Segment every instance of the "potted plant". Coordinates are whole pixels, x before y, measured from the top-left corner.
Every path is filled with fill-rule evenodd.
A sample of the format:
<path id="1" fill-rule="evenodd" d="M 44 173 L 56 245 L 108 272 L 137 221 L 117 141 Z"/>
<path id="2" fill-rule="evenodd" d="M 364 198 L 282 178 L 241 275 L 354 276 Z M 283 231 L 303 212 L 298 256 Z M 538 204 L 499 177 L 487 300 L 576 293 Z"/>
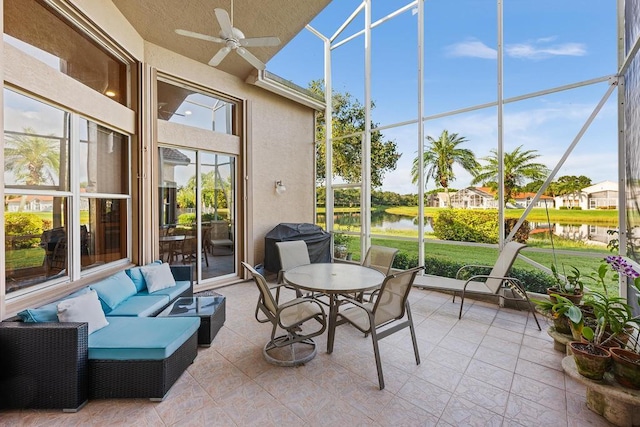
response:
<path id="1" fill-rule="evenodd" d="M 584 292 L 584 287 L 583 278 L 579 270 L 575 266 L 571 266 L 571 273 L 564 276 L 561 276 L 558 272 L 556 266 L 552 263 L 551 269 L 555 284 L 551 287 L 547 289 L 547 293 L 552 301 L 556 298 L 551 295 L 557 294 L 569 299 L 575 304 L 579 304 L 582 299 Z"/>
<path id="2" fill-rule="evenodd" d="M 347 245 L 349 241 L 349 237 L 347 237 L 344 233 L 340 232 L 334 232 L 333 234 L 334 254 L 334 258 L 341 259 L 346 259 L 348 254 Z"/>
<path id="3" fill-rule="evenodd" d="M 635 325 L 635 328 L 625 328 L 623 335 L 626 339 L 622 348 L 615 348 L 609 349 L 612 356 L 612 370 L 614 377 L 618 383 L 625 387 L 636 389 L 640 389 L 640 329 L 637 327 L 640 322 L 640 316 L 635 316 L 628 321 L 627 325 Z M 640 305 L 640 274 L 631 263 L 619 256 L 612 256 L 607 259 L 613 269 L 621 275 L 625 276 L 633 280 L 633 284 L 637 291 L 638 302 Z"/>

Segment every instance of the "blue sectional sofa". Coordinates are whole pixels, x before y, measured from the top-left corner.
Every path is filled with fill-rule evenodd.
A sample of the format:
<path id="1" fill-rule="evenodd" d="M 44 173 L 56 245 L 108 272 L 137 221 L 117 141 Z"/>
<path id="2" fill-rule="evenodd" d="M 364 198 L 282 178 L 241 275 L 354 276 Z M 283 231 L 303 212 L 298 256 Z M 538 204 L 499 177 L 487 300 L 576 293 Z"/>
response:
<path id="1" fill-rule="evenodd" d="M 162 277 L 175 285 L 156 290 L 149 289 L 141 267 L 135 267 L 118 273 L 92 284 L 57 301 L 19 313 L 18 317 L 0 323 L 0 367 L 0 408 L 59 408 L 75 412 L 84 405 L 88 398 L 149 398 L 153 400 L 162 400 L 171 387 L 197 355 L 197 336 L 200 319 L 196 317 L 153 317 L 180 296 L 193 296 L 191 266 L 170 266 L 171 278 Z M 101 319 L 100 328 L 92 332 L 93 320 L 86 322 L 58 322 L 58 306 L 61 302 L 93 292 L 97 294 L 102 313 L 97 313 Z M 167 271 L 167 266 L 156 263 Z"/>

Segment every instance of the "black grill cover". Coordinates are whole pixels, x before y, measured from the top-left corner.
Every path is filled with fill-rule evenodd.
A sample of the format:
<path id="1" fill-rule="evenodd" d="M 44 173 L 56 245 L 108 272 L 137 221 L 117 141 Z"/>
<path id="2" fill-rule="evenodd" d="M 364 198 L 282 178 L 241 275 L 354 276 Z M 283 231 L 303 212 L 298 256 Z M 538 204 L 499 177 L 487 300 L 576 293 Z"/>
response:
<path id="1" fill-rule="evenodd" d="M 307 244 L 310 259 L 311 263 L 331 262 L 330 244 L 331 242 L 331 234 L 325 231 L 320 227 L 316 225 L 307 223 L 281 223 L 268 232 L 265 237 L 265 249 L 264 268 L 269 271 L 274 272 L 278 272 L 281 267 L 280 261 L 275 242 L 299 240 L 304 240 Z"/>

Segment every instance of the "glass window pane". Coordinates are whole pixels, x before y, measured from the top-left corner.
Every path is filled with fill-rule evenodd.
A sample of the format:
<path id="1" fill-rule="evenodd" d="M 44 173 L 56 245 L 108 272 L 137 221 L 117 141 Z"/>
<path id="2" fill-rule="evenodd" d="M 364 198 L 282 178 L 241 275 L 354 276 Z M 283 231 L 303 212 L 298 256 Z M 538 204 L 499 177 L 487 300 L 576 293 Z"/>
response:
<path id="1" fill-rule="evenodd" d="M 74 79 L 124 105 L 127 101 L 127 66 L 68 23 L 57 16 L 51 10 L 34 0 L 4 0 L 4 41 Z"/>
<path id="2" fill-rule="evenodd" d="M 85 119 L 81 119 L 79 128 L 80 134 L 80 186 L 88 193 L 98 193 L 127 194 L 129 178 L 128 151 L 128 138 L 124 135 Z"/>
<path id="3" fill-rule="evenodd" d="M 48 195 L 9 195 L 4 197 L 5 211 L 5 266 L 6 292 L 10 293 L 67 274 L 68 262 L 66 219 L 66 213 L 67 198 L 59 198 Z"/>
<path id="4" fill-rule="evenodd" d="M 82 270 L 95 266 L 122 259 L 127 257 L 127 201 L 123 199 L 97 199 L 81 197 L 80 202 L 80 220 L 81 260 Z"/>
<path id="5" fill-rule="evenodd" d="M 235 109 L 234 104 L 207 94 L 200 93 L 188 88 L 172 84 L 158 79 L 157 85 L 158 99 L 158 119 L 227 134 L 234 134 L 233 118 Z"/>
<path id="6" fill-rule="evenodd" d="M 49 189 L 69 191 L 68 174 L 69 166 L 68 113 L 12 91 L 4 89 L 4 134 L 5 140 L 4 149 L 5 163 L 4 173 L 5 187 L 11 187 Z"/>

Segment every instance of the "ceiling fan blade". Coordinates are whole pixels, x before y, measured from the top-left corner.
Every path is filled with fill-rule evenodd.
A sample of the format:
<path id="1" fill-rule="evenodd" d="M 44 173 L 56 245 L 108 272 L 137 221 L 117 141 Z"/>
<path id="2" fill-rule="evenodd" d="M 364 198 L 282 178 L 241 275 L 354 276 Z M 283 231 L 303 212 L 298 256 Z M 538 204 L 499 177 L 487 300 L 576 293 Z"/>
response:
<path id="1" fill-rule="evenodd" d="M 225 37 L 230 38 L 233 36 L 233 31 L 230 19 L 228 14 L 226 10 L 217 7 L 214 11 L 217 19 L 222 31 L 222 35 Z"/>
<path id="2" fill-rule="evenodd" d="M 207 63 L 211 66 L 215 66 L 214 67 L 220 64 L 220 63 L 227 55 L 231 50 L 232 49 L 226 46 L 222 48 L 211 58 L 211 60 Z"/>
<path id="3" fill-rule="evenodd" d="M 242 46 L 254 47 L 269 46 L 276 46 L 281 43 L 279 37 L 257 37 L 253 38 L 244 38 L 239 40 L 239 44 Z"/>
<path id="4" fill-rule="evenodd" d="M 248 62 L 256 68 L 260 70 L 264 70 L 266 67 L 264 63 L 260 61 L 260 60 L 247 50 L 242 47 L 236 48 L 236 52 Z"/>
<path id="5" fill-rule="evenodd" d="M 187 30 L 177 29 L 176 28 L 175 32 L 180 35 L 208 41 L 219 43 L 224 43 L 225 41 L 217 37 L 207 35 L 190 31 Z"/>

